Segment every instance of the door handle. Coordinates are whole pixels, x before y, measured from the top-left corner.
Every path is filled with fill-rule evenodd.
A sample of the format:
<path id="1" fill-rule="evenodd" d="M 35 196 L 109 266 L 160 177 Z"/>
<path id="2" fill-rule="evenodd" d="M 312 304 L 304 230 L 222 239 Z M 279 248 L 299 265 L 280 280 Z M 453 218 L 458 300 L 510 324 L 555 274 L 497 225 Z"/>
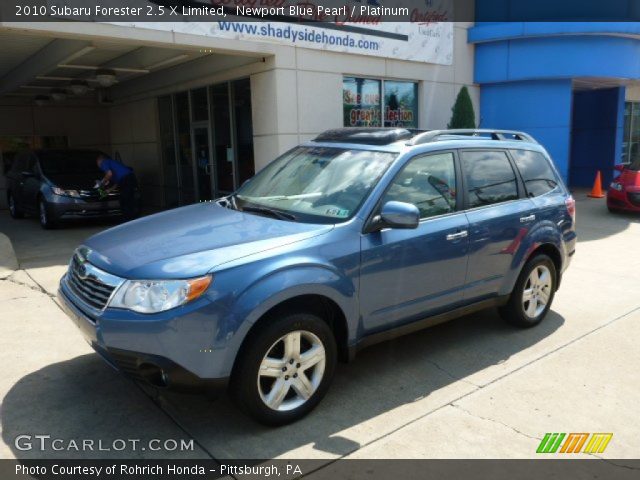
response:
<path id="1" fill-rule="evenodd" d="M 465 238 L 468 236 L 468 231 L 464 230 L 456 233 L 450 234 L 449 233 L 446 237 L 447 240 L 451 241 L 460 239 Z"/>
<path id="2" fill-rule="evenodd" d="M 534 221 L 536 217 L 535 214 L 532 214 L 532 215 L 521 217 L 520 220 L 521 223 L 525 223 L 529 222 Z"/>

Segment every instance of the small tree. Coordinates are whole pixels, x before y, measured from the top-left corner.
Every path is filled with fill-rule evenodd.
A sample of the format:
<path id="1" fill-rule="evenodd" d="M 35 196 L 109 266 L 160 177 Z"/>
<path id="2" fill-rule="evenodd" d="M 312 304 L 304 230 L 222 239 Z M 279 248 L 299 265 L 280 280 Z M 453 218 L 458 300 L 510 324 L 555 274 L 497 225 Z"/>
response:
<path id="1" fill-rule="evenodd" d="M 452 110 L 452 115 L 451 120 L 447 127 L 450 129 L 458 129 L 462 128 L 467 129 L 476 129 L 475 120 L 475 115 L 473 106 L 467 87 L 463 86 L 458 94 Z"/>

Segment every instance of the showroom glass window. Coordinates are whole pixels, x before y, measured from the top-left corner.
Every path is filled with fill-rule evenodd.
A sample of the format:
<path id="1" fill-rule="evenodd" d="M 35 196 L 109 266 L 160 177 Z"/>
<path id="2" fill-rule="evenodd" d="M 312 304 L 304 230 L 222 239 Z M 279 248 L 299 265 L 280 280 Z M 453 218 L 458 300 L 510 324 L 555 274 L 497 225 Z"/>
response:
<path id="1" fill-rule="evenodd" d="M 384 127 L 391 127 L 417 128 L 418 96 L 418 88 L 417 83 L 412 82 L 384 81 Z"/>
<path id="2" fill-rule="evenodd" d="M 394 127 L 417 128 L 418 124 L 418 83 L 410 82 L 351 77 L 343 77 L 343 124 L 347 127 L 378 127 L 383 126 Z"/>
<path id="3" fill-rule="evenodd" d="M 511 153 L 524 182 L 526 191 L 529 197 L 535 197 L 543 195 L 556 189 L 559 184 L 557 176 L 543 154 L 539 152 L 524 150 L 511 150 Z"/>
<path id="4" fill-rule="evenodd" d="M 625 106 L 623 144 L 623 155 L 622 162 L 625 163 L 640 162 L 640 102 L 627 102 Z"/>
<path id="5" fill-rule="evenodd" d="M 350 77 L 345 77 L 343 83 L 343 103 L 344 125 L 354 127 L 381 127 L 381 110 L 382 106 L 381 97 L 381 80 Z"/>
<path id="6" fill-rule="evenodd" d="M 501 151 L 461 151 L 460 156 L 466 183 L 467 196 L 469 209 L 517 199 L 518 195 L 516 177 L 513 169 L 505 152 Z"/>

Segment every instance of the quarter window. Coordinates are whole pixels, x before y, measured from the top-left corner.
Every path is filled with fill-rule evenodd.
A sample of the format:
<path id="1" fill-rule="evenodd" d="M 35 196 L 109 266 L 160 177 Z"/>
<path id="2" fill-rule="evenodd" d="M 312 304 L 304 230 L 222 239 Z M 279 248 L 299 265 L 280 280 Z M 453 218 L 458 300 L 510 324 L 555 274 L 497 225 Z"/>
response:
<path id="1" fill-rule="evenodd" d="M 539 152 L 523 150 L 512 150 L 511 153 L 523 179 L 528 196 L 533 197 L 543 195 L 557 188 L 558 184 L 558 180 L 546 157 Z"/>
<path id="2" fill-rule="evenodd" d="M 383 199 L 383 203 L 390 201 L 399 201 L 413 204 L 419 209 L 421 218 L 426 218 L 451 212 L 455 210 L 456 206 L 455 175 L 454 158 L 452 152 L 418 157 L 411 160 L 395 178 Z"/>
<path id="3" fill-rule="evenodd" d="M 517 199 L 518 195 L 516 176 L 505 152 L 499 151 L 462 151 L 460 156 L 466 182 L 466 186 L 469 208 L 484 206 Z"/>

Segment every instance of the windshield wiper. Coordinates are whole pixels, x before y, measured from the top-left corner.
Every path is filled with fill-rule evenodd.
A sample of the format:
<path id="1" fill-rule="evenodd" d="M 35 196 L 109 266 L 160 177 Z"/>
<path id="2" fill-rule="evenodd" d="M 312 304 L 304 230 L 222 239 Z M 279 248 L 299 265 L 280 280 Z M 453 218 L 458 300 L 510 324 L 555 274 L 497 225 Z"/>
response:
<path id="1" fill-rule="evenodd" d="M 295 215 L 285 212 L 283 212 L 265 207 L 249 206 L 242 207 L 242 211 L 256 213 L 265 215 L 273 217 L 279 219 L 284 220 L 295 221 L 297 220 Z"/>

